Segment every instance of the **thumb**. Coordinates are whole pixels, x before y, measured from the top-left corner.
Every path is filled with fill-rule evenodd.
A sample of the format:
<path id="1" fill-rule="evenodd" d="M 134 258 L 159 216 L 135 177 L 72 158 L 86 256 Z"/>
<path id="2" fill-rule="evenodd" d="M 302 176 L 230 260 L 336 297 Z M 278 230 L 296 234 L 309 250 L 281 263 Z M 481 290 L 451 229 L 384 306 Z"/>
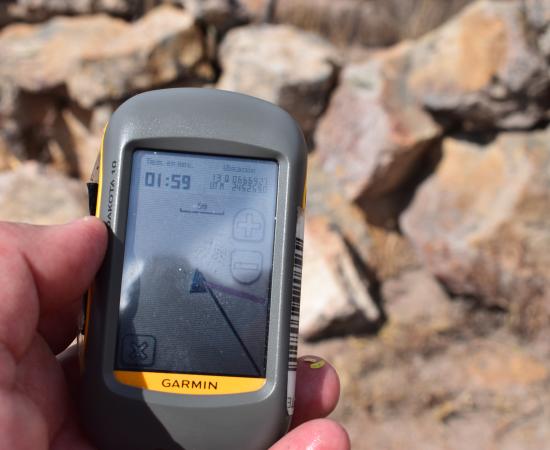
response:
<path id="1" fill-rule="evenodd" d="M 94 217 L 86 217 L 62 226 L 44 226 L 16 225 L 15 233 L 19 251 L 23 254 L 33 277 L 39 298 L 41 315 L 62 307 L 82 295 L 89 286 L 93 279 L 105 254 L 107 239 L 106 227 L 100 220 Z"/>
<path id="2" fill-rule="evenodd" d="M 30 343 L 37 327 L 39 318 L 51 312 L 65 308 L 81 296 L 90 284 L 100 264 L 105 252 L 107 241 L 106 227 L 97 218 L 86 218 L 61 226 L 35 226 L 0 222 L 0 284 L 2 288 L 0 307 L 0 341 L 17 357 L 21 355 Z"/>

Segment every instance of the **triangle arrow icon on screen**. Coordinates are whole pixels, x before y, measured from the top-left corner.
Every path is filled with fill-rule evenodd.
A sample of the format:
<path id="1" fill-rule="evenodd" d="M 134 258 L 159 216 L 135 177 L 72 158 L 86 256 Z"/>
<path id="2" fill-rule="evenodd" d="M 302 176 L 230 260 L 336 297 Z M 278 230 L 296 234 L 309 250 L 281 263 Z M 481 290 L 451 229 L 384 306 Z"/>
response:
<path id="1" fill-rule="evenodd" d="M 206 281 L 203 275 L 199 270 L 195 270 L 192 282 L 189 293 L 203 293 L 207 292 Z"/>

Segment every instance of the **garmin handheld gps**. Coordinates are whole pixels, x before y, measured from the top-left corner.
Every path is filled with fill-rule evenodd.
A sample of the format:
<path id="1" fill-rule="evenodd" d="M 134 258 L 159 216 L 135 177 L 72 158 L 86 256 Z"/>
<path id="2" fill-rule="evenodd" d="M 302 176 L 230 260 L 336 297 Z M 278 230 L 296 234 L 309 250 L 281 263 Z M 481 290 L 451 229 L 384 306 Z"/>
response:
<path id="1" fill-rule="evenodd" d="M 87 296 L 81 353 L 83 372 L 81 411 L 86 432 L 99 449 L 159 450 L 183 449 L 266 449 L 286 432 L 293 412 L 302 252 L 303 212 L 305 198 L 306 148 L 301 131 L 291 117 L 277 106 L 248 96 L 211 89 L 188 89 L 155 90 L 130 98 L 115 111 L 106 129 L 99 158 L 97 189 L 91 189 L 91 206 L 108 227 L 111 235 L 105 260 Z"/>

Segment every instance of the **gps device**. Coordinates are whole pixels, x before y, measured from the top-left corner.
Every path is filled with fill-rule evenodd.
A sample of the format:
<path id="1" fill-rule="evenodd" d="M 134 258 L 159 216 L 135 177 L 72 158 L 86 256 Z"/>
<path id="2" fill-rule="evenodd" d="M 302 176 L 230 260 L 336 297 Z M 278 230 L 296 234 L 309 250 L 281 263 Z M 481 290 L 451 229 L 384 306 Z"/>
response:
<path id="1" fill-rule="evenodd" d="M 303 216 L 307 151 L 302 134 L 290 115 L 270 103 L 244 95 L 210 89 L 181 88 L 147 92 L 129 99 L 115 111 L 105 131 L 97 169 L 97 183 L 91 183 L 91 208 L 108 226 L 110 236 L 106 258 L 87 296 L 81 351 L 83 373 L 81 407 L 84 428 L 99 449 L 169 450 L 174 449 L 266 449 L 286 432 L 293 412 L 303 237 Z"/>

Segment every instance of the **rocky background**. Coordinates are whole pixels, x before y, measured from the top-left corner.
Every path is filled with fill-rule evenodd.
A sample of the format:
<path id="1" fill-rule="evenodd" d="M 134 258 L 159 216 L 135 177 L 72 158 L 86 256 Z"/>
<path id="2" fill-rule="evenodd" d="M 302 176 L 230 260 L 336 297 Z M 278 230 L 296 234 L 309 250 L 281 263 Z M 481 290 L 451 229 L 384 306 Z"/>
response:
<path id="1" fill-rule="evenodd" d="M 550 0 L 171 0 L 3 0 L 0 11 L 0 218 L 46 224 L 63 222 L 86 213 L 85 181 L 95 160 L 104 125 L 117 104 L 139 91 L 173 86 L 206 86 L 245 92 L 280 104 L 300 122 L 311 148 L 301 329 L 303 339 L 302 352 L 318 352 L 334 363 L 342 377 L 342 400 L 333 416 L 347 425 L 355 449 L 550 450 L 550 113 Z"/>

